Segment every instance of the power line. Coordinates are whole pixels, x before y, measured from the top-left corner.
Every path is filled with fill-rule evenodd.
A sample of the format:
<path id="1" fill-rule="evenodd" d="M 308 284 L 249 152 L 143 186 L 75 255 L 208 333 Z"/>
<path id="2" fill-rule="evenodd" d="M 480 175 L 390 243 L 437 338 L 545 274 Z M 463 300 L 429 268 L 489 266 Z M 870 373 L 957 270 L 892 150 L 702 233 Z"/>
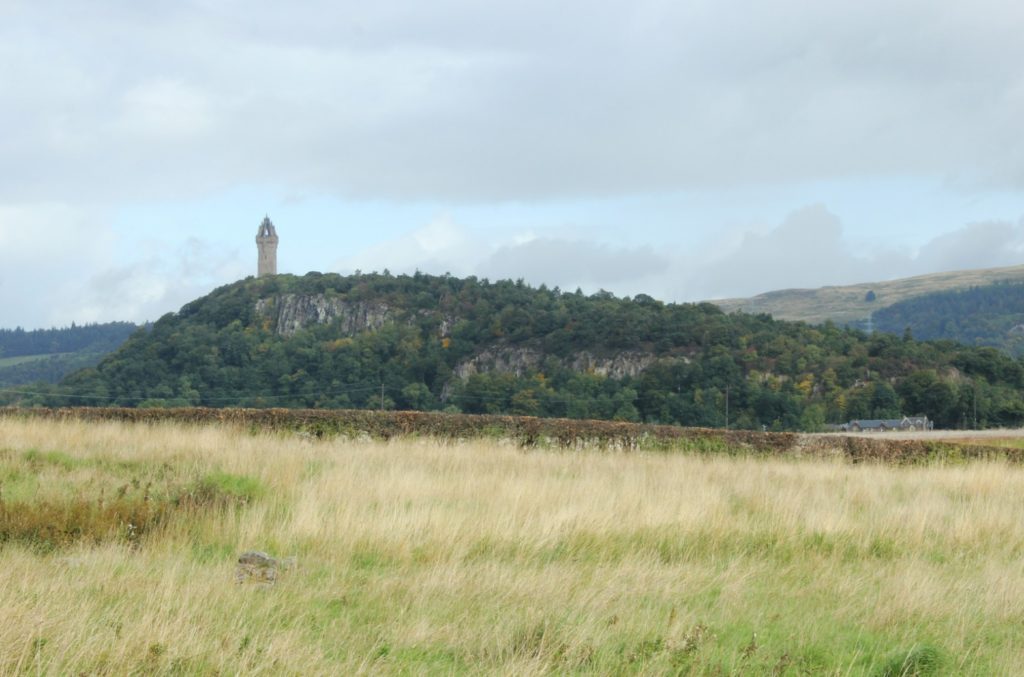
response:
<path id="1" fill-rule="evenodd" d="M 383 384 L 379 385 L 330 390 L 311 393 L 269 394 L 243 393 L 227 397 L 210 397 L 201 395 L 197 398 L 200 403 L 235 402 L 254 399 L 275 401 L 325 397 L 376 392 L 379 388 L 382 406 L 386 394 L 401 395 L 404 388 L 390 387 Z M 56 391 L 48 392 L 20 389 L 16 387 L 0 387 L 0 393 L 15 395 L 59 398 L 71 400 L 118 402 L 139 402 L 158 399 L 180 399 L 182 395 L 173 395 L 169 397 L 147 396 L 114 396 L 75 394 Z M 477 391 L 473 393 L 453 393 L 443 399 L 437 398 L 443 402 L 459 401 L 464 402 L 496 402 L 509 400 L 519 393 L 530 390 L 526 388 L 509 392 L 493 390 Z M 570 404 L 592 404 L 597 403 L 622 404 L 614 395 L 581 397 L 541 393 L 536 393 L 536 399 L 549 403 Z"/>

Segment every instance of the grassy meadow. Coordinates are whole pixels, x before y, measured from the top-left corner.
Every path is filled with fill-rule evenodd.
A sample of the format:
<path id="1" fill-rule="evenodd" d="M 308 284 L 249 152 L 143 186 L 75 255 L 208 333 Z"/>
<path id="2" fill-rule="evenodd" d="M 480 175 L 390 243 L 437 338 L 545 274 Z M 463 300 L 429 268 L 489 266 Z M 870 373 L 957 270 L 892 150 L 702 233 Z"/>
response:
<path id="1" fill-rule="evenodd" d="M 498 441 L 451 443 L 412 438 L 380 442 L 253 433 L 233 427 L 128 424 L 5 418 L 0 427 L 0 674 L 555 674 L 834 675 L 1015 674 L 1024 659 L 1024 468 L 998 462 L 902 467 L 820 460 L 645 452 L 528 450 Z M 271 587 L 234 582 L 236 557 L 250 548 L 298 559 Z"/>
<path id="2" fill-rule="evenodd" d="M 0 368 L 3 368 L 40 360 L 50 357 L 52 355 L 30 355 L 26 356 L 6 357 L 0 357 Z"/>

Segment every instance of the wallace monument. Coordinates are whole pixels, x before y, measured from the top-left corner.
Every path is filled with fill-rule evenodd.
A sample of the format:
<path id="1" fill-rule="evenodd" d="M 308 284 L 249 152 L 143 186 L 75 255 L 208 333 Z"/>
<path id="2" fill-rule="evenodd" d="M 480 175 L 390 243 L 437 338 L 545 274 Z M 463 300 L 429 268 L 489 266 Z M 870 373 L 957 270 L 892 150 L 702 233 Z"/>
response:
<path id="1" fill-rule="evenodd" d="M 266 215 L 259 228 L 256 238 L 258 249 L 258 277 L 262 277 L 277 274 L 277 249 L 279 240 L 275 227 Z"/>

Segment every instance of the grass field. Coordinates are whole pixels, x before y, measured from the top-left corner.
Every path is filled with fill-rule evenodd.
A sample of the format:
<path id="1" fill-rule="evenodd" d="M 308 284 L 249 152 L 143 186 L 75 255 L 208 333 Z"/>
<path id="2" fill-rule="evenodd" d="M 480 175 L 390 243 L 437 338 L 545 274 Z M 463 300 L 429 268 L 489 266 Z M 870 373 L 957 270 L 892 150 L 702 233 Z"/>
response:
<path id="1" fill-rule="evenodd" d="M 59 354 L 44 354 L 40 355 L 34 355 L 10 357 L 0 357 L 0 369 L 17 365 L 29 362 L 37 361 L 58 355 Z"/>
<path id="2" fill-rule="evenodd" d="M 828 461 L 653 453 L 525 451 L 501 442 L 444 444 L 426 439 L 367 442 L 276 434 L 256 435 L 234 428 L 10 419 L 0 421 L 0 674 L 607 674 L 786 675 L 1013 674 L 1024 656 L 1024 468 L 994 462 L 906 467 Z M 251 548 L 298 559 L 273 587 L 234 583 L 237 554 Z"/>

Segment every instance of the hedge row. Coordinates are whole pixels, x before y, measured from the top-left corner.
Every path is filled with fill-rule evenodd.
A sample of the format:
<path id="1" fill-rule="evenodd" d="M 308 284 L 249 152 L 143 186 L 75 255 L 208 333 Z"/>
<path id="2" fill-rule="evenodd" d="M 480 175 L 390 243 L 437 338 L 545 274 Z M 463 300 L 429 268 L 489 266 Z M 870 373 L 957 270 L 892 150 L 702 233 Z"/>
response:
<path id="1" fill-rule="evenodd" d="M 182 408 L 173 409 L 95 408 L 26 409 L 0 408 L 0 416 L 28 416 L 44 418 L 151 423 L 174 422 L 186 424 L 233 424 L 263 431 L 296 431 L 321 437 L 327 435 L 368 436 L 379 439 L 413 435 L 453 440 L 492 437 L 506 438 L 527 446 L 548 443 L 563 447 L 597 446 L 622 448 L 695 446 L 710 448 L 720 447 L 779 453 L 791 447 L 795 439 L 795 434 L 733 431 L 595 420 L 558 419 L 517 416 L 455 414 L 407 411 L 260 409 Z"/>
<path id="2" fill-rule="evenodd" d="M 852 462 L 914 463 L 935 459 L 1001 458 L 1014 462 L 1024 461 L 1024 450 L 940 441 L 906 440 L 695 428 L 607 421 L 403 411 L 179 408 L 175 409 L 94 408 L 0 408 L 0 416 L 144 423 L 221 424 L 237 425 L 256 431 L 289 431 L 321 437 L 338 435 L 384 439 L 401 436 L 422 436 L 449 440 L 503 438 L 525 446 L 545 444 L 566 448 L 656 449 L 804 455 L 827 457 L 842 456 Z"/>
<path id="3" fill-rule="evenodd" d="M 852 462 L 881 462 L 895 464 L 909 464 L 933 461 L 956 461 L 980 459 L 1000 459 L 1014 463 L 1024 462 L 1024 449 L 1017 449 L 958 442 L 950 440 L 901 440 L 847 436 L 808 436 L 814 438 L 808 447 L 823 456 L 830 451 L 841 454 Z"/>

